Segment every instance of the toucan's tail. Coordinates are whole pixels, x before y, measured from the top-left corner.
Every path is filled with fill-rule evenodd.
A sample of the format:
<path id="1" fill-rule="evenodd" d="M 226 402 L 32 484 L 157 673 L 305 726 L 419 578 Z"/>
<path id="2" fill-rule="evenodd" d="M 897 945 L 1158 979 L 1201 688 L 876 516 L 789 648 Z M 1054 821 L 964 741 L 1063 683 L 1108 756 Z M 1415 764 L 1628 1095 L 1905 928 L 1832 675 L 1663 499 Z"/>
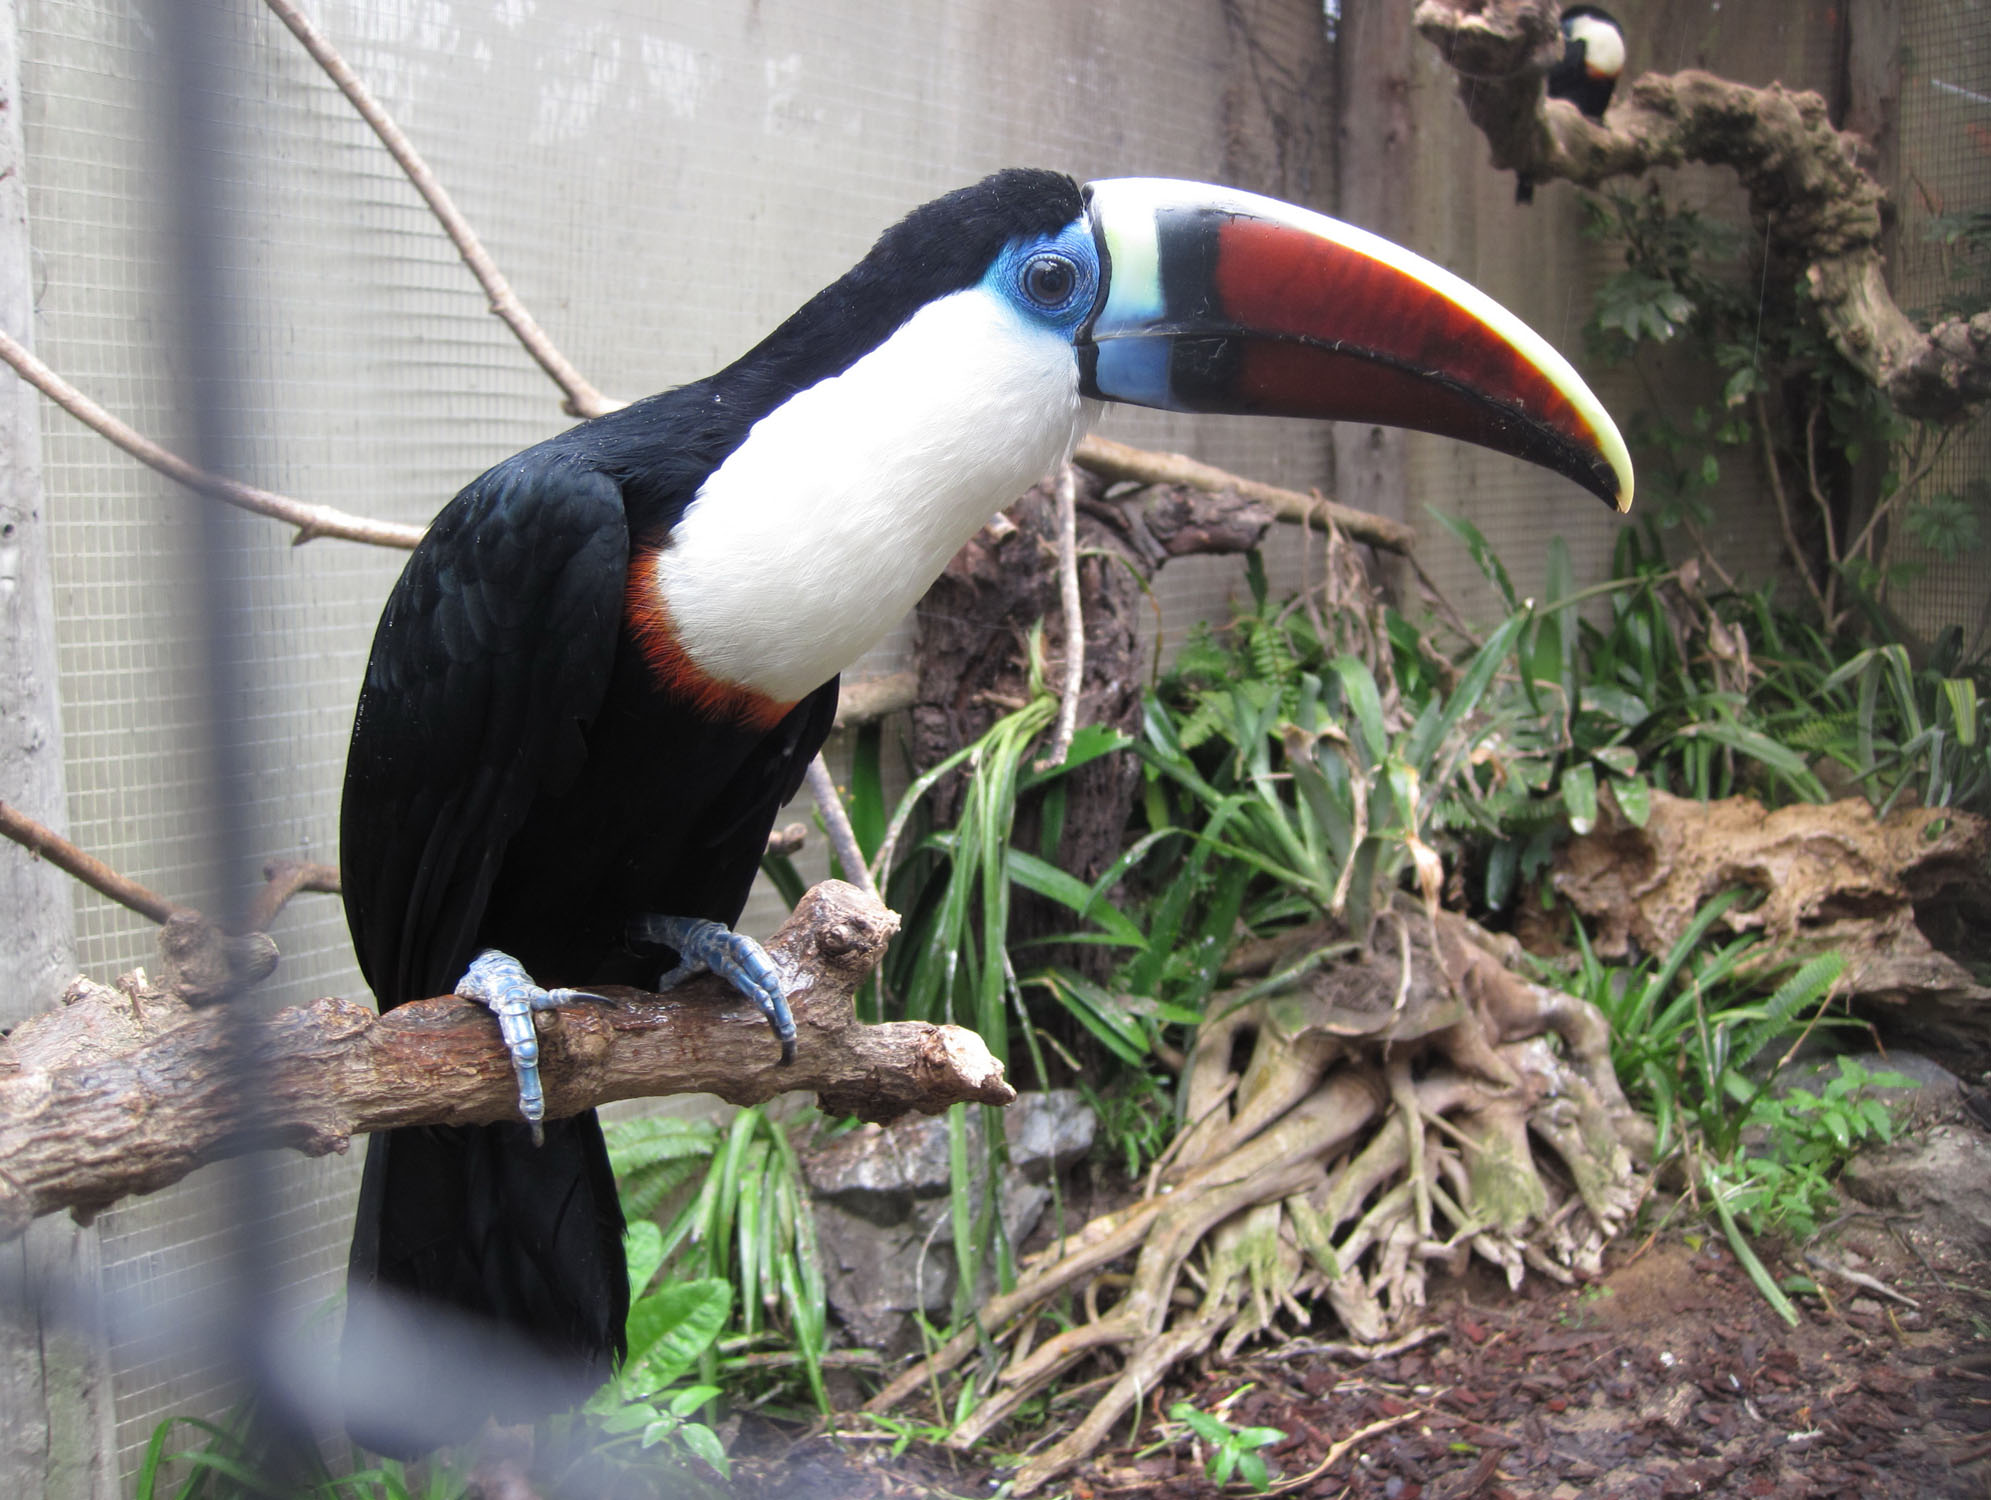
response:
<path id="1" fill-rule="evenodd" d="M 535 1147 L 524 1124 L 403 1128 L 370 1137 L 350 1258 L 344 1356 L 349 1431 L 356 1441 L 377 1452 L 403 1457 L 474 1436 L 486 1416 L 502 1422 L 530 1421 L 572 1403 L 601 1382 L 624 1352 L 629 1290 L 622 1241 L 624 1225 L 600 1124 L 591 1112 L 545 1124 L 544 1146 Z"/>

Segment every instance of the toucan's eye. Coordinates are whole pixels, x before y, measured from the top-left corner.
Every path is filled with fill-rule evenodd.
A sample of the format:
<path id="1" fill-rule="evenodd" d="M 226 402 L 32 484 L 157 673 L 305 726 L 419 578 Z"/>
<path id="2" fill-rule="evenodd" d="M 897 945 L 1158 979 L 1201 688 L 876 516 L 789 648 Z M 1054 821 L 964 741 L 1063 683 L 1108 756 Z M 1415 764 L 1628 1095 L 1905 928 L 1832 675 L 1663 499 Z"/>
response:
<path id="1" fill-rule="evenodd" d="M 1061 255 L 1041 254 L 1031 258 L 1022 269 L 1021 284 L 1024 292 L 1033 302 L 1046 309 L 1057 309 L 1070 299 L 1077 281 L 1077 272 L 1072 262 Z"/>

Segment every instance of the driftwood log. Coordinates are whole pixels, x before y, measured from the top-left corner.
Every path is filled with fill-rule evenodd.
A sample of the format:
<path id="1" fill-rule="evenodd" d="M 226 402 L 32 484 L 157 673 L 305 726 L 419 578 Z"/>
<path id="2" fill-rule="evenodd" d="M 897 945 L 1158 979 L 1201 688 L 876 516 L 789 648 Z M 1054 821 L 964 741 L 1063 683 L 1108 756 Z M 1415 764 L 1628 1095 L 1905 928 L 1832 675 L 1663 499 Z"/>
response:
<path id="1" fill-rule="evenodd" d="M 1554 889 L 1582 915 L 1597 953 L 1610 958 L 1669 952 L 1703 904 L 1731 887 L 1746 887 L 1760 898 L 1726 913 L 1720 925 L 1732 933 L 1760 932 L 1779 957 L 1837 951 L 1848 963 L 1838 989 L 1861 1014 L 1883 1026 L 1893 1039 L 1913 1041 L 1958 1070 L 1991 1066 L 1991 991 L 1971 970 L 1991 956 L 1991 822 L 1951 808 L 1898 808 L 1883 820 L 1863 798 L 1769 810 L 1748 797 L 1702 802 L 1654 791 L 1646 824 L 1635 827 L 1611 804 L 1596 830 L 1566 843 L 1556 856 Z"/>
<path id="2" fill-rule="evenodd" d="M 1832 127 L 1824 98 L 1773 84 L 1760 89 L 1694 70 L 1635 78 L 1600 123 L 1565 101 L 1546 99 L 1543 79 L 1562 53 L 1558 0 L 1421 0 L 1413 24 L 1460 75 L 1460 94 L 1471 120 L 1490 141 L 1494 165 L 1541 181 L 1560 177 L 1591 188 L 1611 178 L 1692 162 L 1733 169 L 1749 196 L 1752 215 L 1773 262 L 1804 275 L 1825 331 L 1843 355 L 1909 417 L 1954 422 L 1991 398 L 1991 313 L 1943 321 L 1924 332 L 1894 302 L 1883 277 L 1884 189 L 1860 163 L 1861 139 Z"/>
<path id="3" fill-rule="evenodd" d="M 381 1015 L 353 1001 L 328 997 L 259 1019 L 228 1005 L 195 1009 L 139 971 L 108 987 L 78 979 L 61 1009 L 22 1023 L 0 1047 L 0 1241 L 20 1234 L 34 1217 L 67 1208 L 84 1217 L 127 1195 L 157 1191 L 206 1163 L 254 1149 L 285 1146 L 314 1156 L 344 1150 L 353 1135 L 405 1125 L 481 1123 L 516 1117 L 514 1072 L 488 1011 L 451 995 L 422 1000 Z M 699 1091 L 747 1105 L 787 1091 L 815 1091 L 825 1111 L 884 1121 L 913 1110 L 935 1113 L 959 1101 L 1006 1105 L 1015 1095 L 979 1037 L 963 1028 L 922 1023 L 861 1024 L 852 995 L 882 956 L 898 918 L 852 886 L 828 881 L 811 890 L 767 946 L 783 978 L 799 1031 L 795 1062 L 785 1069 L 761 1014 L 722 981 L 706 976 L 664 996 L 605 986 L 606 1003 L 579 1003 L 538 1017 L 549 1118 L 622 1099 Z"/>

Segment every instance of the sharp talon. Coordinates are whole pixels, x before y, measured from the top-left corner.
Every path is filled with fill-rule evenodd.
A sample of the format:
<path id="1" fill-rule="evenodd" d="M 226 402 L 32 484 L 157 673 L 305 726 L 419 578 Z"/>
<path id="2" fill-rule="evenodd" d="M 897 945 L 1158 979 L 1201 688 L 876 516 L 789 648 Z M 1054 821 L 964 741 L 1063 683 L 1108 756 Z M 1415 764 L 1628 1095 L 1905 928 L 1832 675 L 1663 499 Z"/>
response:
<path id="1" fill-rule="evenodd" d="M 679 953 L 679 964 L 659 977 L 657 989 L 665 992 L 701 972 L 715 972 L 760 1008 L 780 1044 L 782 1066 L 793 1064 L 796 1031 L 779 975 L 766 951 L 755 940 L 709 920 L 646 914 L 631 921 L 629 932 L 633 940 L 669 947 Z"/>
<path id="2" fill-rule="evenodd" d="M 516 960 L 496 949 L 487 949 L 476 956 L 454 993 L 492 1010 L 511 1058 L 517 1080 L 520 1116 L 531 1128 L 534 1145 L 543 1144 L 544 1092 L 539 1070 L 540 1049 L 532 1013 L 582 999 L 611 1003 L 603 996 L 564 988 L 547 991 L 536 984 Z"/>

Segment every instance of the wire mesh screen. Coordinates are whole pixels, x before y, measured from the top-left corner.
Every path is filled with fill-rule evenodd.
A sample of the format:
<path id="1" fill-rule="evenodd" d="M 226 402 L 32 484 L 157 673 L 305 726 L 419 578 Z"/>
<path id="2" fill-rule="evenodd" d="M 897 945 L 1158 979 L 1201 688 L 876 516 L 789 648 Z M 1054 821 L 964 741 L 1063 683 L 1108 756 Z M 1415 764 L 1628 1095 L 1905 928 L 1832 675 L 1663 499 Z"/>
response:
<path id="1" fill-rule="evenodd" d="M 1899 181 L 1894 194 L 1899 213 L 1895 281 L 1897 300 L 1922 318 L 1982 307 L 1991 290 L 1985 283 L 1987 259 L 1981 250 L 1974 260 L 1945 239 L 1960 215 L 1991 209 L 1991 7 L 1982 0 L 1921 0 L 1903 7 L 1900 76 Z M 1897 544 L 1896 557 L 1923 569 L 1908 588 L 1896 588 L 1890 600 L 1919 631 L 1930 634 L 1959 625 L 1972 646 L 1991 644 L 1991 553 L 1983 546 L 1947 558 L 1908 535 Z M 1991 542 L 1991 426 L 1981 421 L 1952 439 L 1910 503 L 1955 496 Z"/>
<path id="2" fill-rule="evenodd" d="M 703 374 L 735 355 L 860 255 L 880 228 L 915 203 L 1003 164 L 1039 162 L 1084 176 L 1139 173 L 1218 179 L 1329 207 L 1329 74 L 1318 6 L 1269 0 L 1219 7 L 1034 3 L 771 3 L 406 6 L 332 0 L 314 16 L 416 141 L 553 338 L 604 391 L 633 396 Z M 227 243 L 237 325 L 223 330 L 249 374 L 252 403 L 241 415 L 252 483 L 386 519 L 419 522 L 483 467 L 565 425 L 551 387 L 517 349 L 402 174 L 294 40 L 251 0 L 233 7 L 245 62 L 216 105 L 232 120 L 243 216 Z M 76 841 L 172 900 L 203 904 L 209 796 L 202 784 L 198 645 L 180 555 L 194 500 L 51 409 L 45 415 L 46 488 L 53 526 L 70 829 Z M 24 91 L 38 292 L 34 342 L 50 365 L 141 430 L 173 445 L 183 415 L 159 242 L 149 6 L 90 0 L 23 0 Z M 373 626 L 401 555 L 336 541 L 295 548 L 273 523 L 244 561 L 255 595 L 253 833 L 265 854 L 335 860 L 338 792 L 353 701 Z M 230 1400 L 221 1378 L 161 1345 L 151 1313 L 193 1307 L 219 1276 L 213 1185 L 201 1177 L 102 1216 L 105 1280 L 123 1301 L 109 1331 L 121 1468 L 130 1473 L 154 1425 L 175 1412 L 214 1413 Z M 329 1305 L 340 1285 L 358 1152 L 317 1162 L 286 1158 L 276 1237 L 297 1308 Z M 1114 433 L 1301 486 L 1325 481 L 1326 439 L 1317 429 L 1146 417 L 1117 422 Z M 266 993 L 281 1004 L 361 989 L 336 900 L 306 896 L 291 904 L 273 932 L 285 957 Z M 101 979 L 150 960 L 149 925 L 86 891 L 76 897 L 82 962 Z M 1168 586 L 1174 628 L 1221 609 L 1234 574 L 1203 569 Z M 900 637 L 859 669 L 889 672 L 904 660 Z M 774 914 L 763 902 L 745 924 L 764 931 Z"/>

